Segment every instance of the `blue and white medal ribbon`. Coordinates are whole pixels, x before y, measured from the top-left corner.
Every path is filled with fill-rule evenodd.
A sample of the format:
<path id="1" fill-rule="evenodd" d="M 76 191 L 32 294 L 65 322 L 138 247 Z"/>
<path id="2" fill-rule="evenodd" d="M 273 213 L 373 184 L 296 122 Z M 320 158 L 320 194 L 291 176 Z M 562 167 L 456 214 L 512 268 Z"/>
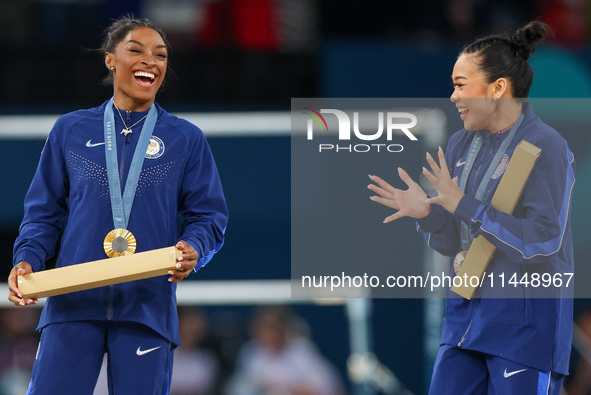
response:
<path id="1" fill-rule="evenodd" d="M 118 162 L 114 115 L 113 110 L 113 97 L 106 105 L 104 116 L 104 130 L 106 163 L 114 229 L 107 234 L 104 241 L 104 250 L 109 257 L 134 254 L 136 247 L 136 240 L 134 236 L 127 228 L 135 194 L 145 155 L 158 117 L 155 105 L 151 106 L 140 134 L 133 156 L 123 194 L 121 192 L 121 187 Z"/>
<path id="2" fill-rule="evenodd" d="M 511 128 L 494 157 L 481 181 L 474 197 L 478 200 L 482 200 L 491 177 L 502 159 L 524 119 L 524 115 L 522 112 L 520 116 Z M 459 188 L 465 193 L 466 185 L 475 160 L 482 146 L 483 141 L 482 132 L 477 130 L 471 144 L 464 166 L 459 184 Z M 462 249 L 456 256 L 454 260 L 454 269 L 457 275 L 473 239 L 468 224 L 461 222 L 460 238 Z"/>

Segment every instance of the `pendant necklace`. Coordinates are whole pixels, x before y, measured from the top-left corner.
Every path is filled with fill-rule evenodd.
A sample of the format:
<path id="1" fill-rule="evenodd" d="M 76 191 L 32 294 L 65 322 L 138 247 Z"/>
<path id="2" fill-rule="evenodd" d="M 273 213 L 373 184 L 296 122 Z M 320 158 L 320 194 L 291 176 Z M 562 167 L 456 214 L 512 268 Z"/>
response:
<path id="1" fill-rule="evenodd" d="M 135 126 L 147 117 L 148 114 L 147 114 L 134 124 L 132 126 L 128 127 L 125 122 L 118 107 L 117 106 L 113 100 L 113 104 L 117 110 L 124 125 L 124 128 L 121 133 L 122 134 L 125 136 L 126 136 L 130 133 L 132 133 L 132 128 Z"/>

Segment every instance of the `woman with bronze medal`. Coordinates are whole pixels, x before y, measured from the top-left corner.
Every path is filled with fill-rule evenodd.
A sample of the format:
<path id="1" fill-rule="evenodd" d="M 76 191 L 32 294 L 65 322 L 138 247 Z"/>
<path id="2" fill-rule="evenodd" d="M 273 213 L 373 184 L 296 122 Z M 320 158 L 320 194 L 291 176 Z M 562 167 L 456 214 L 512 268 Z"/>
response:
<path id="1" fill-rule="evenodd" d="M 493 35 L 479 39 L 462 50 L 452 71 L 453 92 L 451 99 L 458 109 L 465 128 L 451 136 L 445 153 L 440 147 L 437 161 L 427 153 L 430 171 L 424 168 L 423 173 L 437 189 L 437 197 L 431 197 L 399 167 L 398 174 L 409 189 L 400 191 L 377 176 L 369 176 L 376 183 L 367 186 L 378 195 L 370 199 L 399 211 L 386 218 L 385 223 L 404 217 L 416 218 L 418 231 L 423 233 L 429 246 L 444 255 L 455 258 L 450 277 L 460 269 L 473 239 L 481 235 L 496 248 L 486 273 L 534 273 L 575 272 L 570 225 L 571 194 L 574 182 L 575 161 L 565 140 L 537 117 L 530 103 L 525 102 L 533 79 L 533 72 L 527 61 L 537 42 L 545 37 L 547 30 L 543 23 L 532 22 L 511 36 Z M 470 300 L 465 299 L 448 290 L 440 349 L 435 364 L 429 395 L 464 395 L 487 394 L 517 395 L 532 394 L 560 394 L 563 377 L 567 374 L 571 343 L 573 306 L 571 290 L 547 290 L 549 296 L 532 298 L 500 286 L 485 283 Z M 518 143 L 523 140 L 537 146 L 541 152 L 514 211 L 511 215 L 494 209 L 491 200 Z"/>
<path id="2" fill-rule="evenodd" d="M 114 86 L 113 97 L 99 107 L 70 113 L 59 118 L 49 136 L 25 201 L 25 214 L 14 249 L 13 268 L 9 278 L 9 300 L 17 306 L 35 305 L 35 299 L 23 299 L 17 285 L 17 276 L 44 270 L 44 261 L 51 256 L 62 227 L 63 231 L 57 267 L 110 258 L 176 245 L 181 251 L 176 267 L 169 275 L 50 297 L 45 305 L 39 324 L 41 339 L 28 394 L 93 394 L 105 352 L 108 357 L 108 374 L 110 394 L 165 394 L 169 391 L 174 348 L 180 343 L 176 307 L 176 283 L 204 266 L 222 246 L 228 215 L 223 193 L 216 166 L 203 133 L 187 121 L 169 114 L 155 103 L 155 97 L 166 76 L 170 48 L 164 34 L 147 20 L 125 17 L 116 21 L 106 30 L 101 50 L 109 74 L 106 80 Z M 183 215 L 184 223 L 178 224 L 178 214 Z"/>

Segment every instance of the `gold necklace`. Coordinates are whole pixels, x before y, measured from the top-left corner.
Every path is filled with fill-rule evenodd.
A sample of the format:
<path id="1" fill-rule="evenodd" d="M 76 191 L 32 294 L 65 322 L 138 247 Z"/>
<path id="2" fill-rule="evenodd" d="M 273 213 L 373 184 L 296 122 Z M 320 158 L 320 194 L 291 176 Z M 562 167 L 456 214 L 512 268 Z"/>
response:
<path id="1" fill-rule="evenodd" d="M 113 103 L 118 112 L 123 123 L 125 127 L 122 131 L 121 134 L 125 135 L 126 136 L 130 133 L 132 133 L 132 129 L 131 129 L 147 117 L 148 114 L 147 114 L 134 124 L 132 126 L 128 127 L 125 122 L 118 107 L 117 106 L 113 100 Z"/>

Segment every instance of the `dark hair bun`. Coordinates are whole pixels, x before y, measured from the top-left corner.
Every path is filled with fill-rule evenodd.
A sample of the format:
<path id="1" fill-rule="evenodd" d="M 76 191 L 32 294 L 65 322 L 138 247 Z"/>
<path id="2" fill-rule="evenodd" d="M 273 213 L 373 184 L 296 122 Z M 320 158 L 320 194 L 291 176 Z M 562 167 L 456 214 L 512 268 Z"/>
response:
<path id="1" fill-rule="evenodd" d="M 530 56 L 535 50 L 535 45 L 546 38 L 549 33 L 549 26 L 543 22 L 537 21 L 533 21 L 518 30 L 510 39 L 513 42 L 519 47 L 519 51 L 526 61 Z"/>

